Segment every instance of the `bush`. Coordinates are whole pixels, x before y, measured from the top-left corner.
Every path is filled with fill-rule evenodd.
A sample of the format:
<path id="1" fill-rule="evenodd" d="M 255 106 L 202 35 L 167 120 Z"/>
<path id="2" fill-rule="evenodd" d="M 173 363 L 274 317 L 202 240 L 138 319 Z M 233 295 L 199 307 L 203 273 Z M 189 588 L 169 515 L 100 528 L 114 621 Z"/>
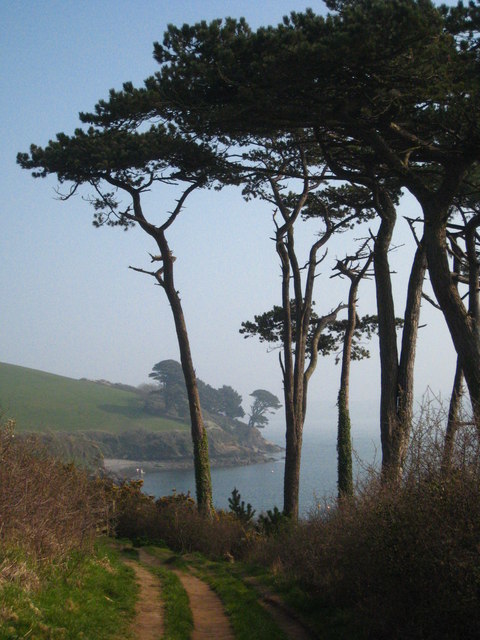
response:
<path id="1" fill-rule="evenodd" d="M 143 480 L 126 481 L 119 485 L 114 484 L 111 480 L 104 480 L 110 505 L 110 524 L 115 536 L 123 538 L 128 538 L 135 542 L 152 541 L 157 541 L 157 514 L 153 498 L 142 493 Z"/>
<path id="2" fill-rule="evenodd" d="M 250 503 L 245 504 L 244 500 L 241 500 L 241 496 L 239 492 L 235 487 L 232 492 L 231 496 L 228 500 L 230 512 L 238 518 L 242 523 L 247 524 L 251 522 L 255 514 L 255 511 Z"/>
<path id="3" fill-rule="evenodd" d="M 189 494 L 177 493 L 156 500 L 142 493 L 142 480 L 126 482 L 119 487 L 112 485 L 109 491 L 112 501 L 113 527 L 117 537 L 127 537 L 138 543 L 148 543 L 165 544 L 173 550 L 183 553 L 198 551 L 212 558 L 239 557 L 244 554 L 249 541 L 241 522 L 233 515 L 220 510 L 214 514 L 212 518 L 205 518 L 198 512 L 195 502 Z"/>
<path id="4" fill-rule="evenodd" d="M 285 532 L 291 525 L 291 519 L 287 516 L 274 505 L 273 510 L 267 510 L 266 514 L 260 514 L 258 519 L 257 530 L 264 535 L 268 537 L 273 536 L 277 536 L 281 533 Z"/>
<path id="5" fill-rule="evenodd" d="M 318 511 L 307 520 L 284 530 L 276 538 L 266 539 L 254 549 L 253 557 L 280 570 L 285 577 L 296 580 L 309 592 L 316 595 L 319 605 L 351 611 L 366 637 L 370 638 L 447 640 L 480 637 L 480 486 L 478 433 L 467 425 L 457 437 L 455 454 L 448 472 L 442 465 L 443 435 L 436 420 L 424 422 L 424 418 L 414 429 L 403 482 L 399 485 L 384 485 L 375 477 L 351 500 L 340 502 L 334 509 Z"/>
<path id="6" fill-rule="evenodd" d="M 81 471 L 71 464 L 63 464 L 48 456 L 33 438 L 26 440 L 15 438 L 14 421 L 8 421 L 0 427 L 0 547 L 4 549 L 19 547 L 32 558 L 41 561 L 47 561 L 53 557 L 60 559 L 67 556 L 72 550 L 91 545 L 98 529 L 106 524 L 107 507 L 104 492 Z"/>

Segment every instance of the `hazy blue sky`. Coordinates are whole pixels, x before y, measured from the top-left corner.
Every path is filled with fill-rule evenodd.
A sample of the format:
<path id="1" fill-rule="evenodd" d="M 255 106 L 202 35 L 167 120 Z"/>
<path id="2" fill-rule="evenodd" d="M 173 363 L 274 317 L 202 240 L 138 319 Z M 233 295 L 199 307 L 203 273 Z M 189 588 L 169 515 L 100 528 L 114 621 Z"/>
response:
<path id="1" fill-rule="evenodd" d="M 36 180 L 14 163 L 17 151 L 26 151 L 32 142 L 43 146 L 59 131 L 70 133 L 78 124 L 77 112 L 88 110 L 113 87 L 119 89 L 125 80 L 138 85 L 157 68 L 152 57 L 152 42 L 160 40 L 168 23 L 181 23 L 226 16 L 245 17 L 252 26 L 277 22 L 291 10 L 323 10 L 323 3 L 294 0 L 233 1 L 137 0 L 42 0 L 4 0 L 0 5 L 0 118 L 1 128 L 0 179 L 2 232 L 0 238 L 2 265 L 0 276 L 1 308 L 0 360 L 76 378 L 107 379 L 136 385 L 146 381 L 154 362 L 179 357 L 170 310 L 163 292 L 151 279 L 127 269 L 129 265 L 149 267 L 148 252 L 156 249 L 142 232 L 92 228 L 90 206 L 79 196 L 65 203 L 55 200 L 54 179 Z M 214 386 L 230 384 L 243 395 L 245 409 L 249 404 L 248 394 L 260 387 L 281 395 L 282 388 L 277 353 L 268 353 L 262 344 L 239 336 L 240 323 L 280 302 L 279 266 L 272 240 L 271 207 L 245 202 L 234 188 L 221 192 L 195 193 L 169 235 L 176 257 L 176 283 L 183 301 L 198 376 Z M 448 394 L 453 374 L 453 350 L 441 316 L 425 303 L 417 367 L 417 394 L 428 386 Z M 373 342 L 371 361 L 353 365 L 351 398 L 369 403 L 375 420 L 379 381 L 377 345 Z M 320 362 L 311 386 L 312 406 L 324 400 L 334 407 L 340 371 L 331 358 Z M 330 280 L 330 263 L 322 263 L 315 296 L 318 313 L 327 313 L 346 297 L 346 285 L 338 279 Z M 402 264 L 410 264 L 413 249 L 405 224 L 400 220 L 396 244 L 407 244 L 392 255 L 398 304 L 397 315 L 402 315 L 406 279 Z M 173 204 L 173 194 L 165 188 L 151 197 L 148 210 L 159 216 Z M 360 313 L 375 313 L 372 282 L 360 287 Z M 329 249 L 329 258 L 342 257 L 350 246 L 346 236 Z M 311 227 L 302 229 L 306 248 L 314 233 Z M 407 198 L 401 211 L 411 214 L 415 206 Z"/>

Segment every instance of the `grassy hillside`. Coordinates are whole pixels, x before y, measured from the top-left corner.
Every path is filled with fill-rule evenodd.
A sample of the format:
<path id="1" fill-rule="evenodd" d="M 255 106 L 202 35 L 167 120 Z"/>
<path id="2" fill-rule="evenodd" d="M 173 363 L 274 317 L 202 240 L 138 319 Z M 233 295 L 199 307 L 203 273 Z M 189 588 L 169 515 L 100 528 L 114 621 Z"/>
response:
<path id="1" fill-rule="evenodd" d="M 89 430 L 115 432 L 139 429 L 157 432 L 184 429 L 188 429 L 187 425 L 176 421 L 150 415 L 144 412 L 141 398 L 135 393 L 84 380 L 76 380 L 14 365 L 0 363 L 0 411 L 4 417 L 11 417 L 17 420 L 17 431 L 43 431 L 48 430 L 70 432 Z"/>

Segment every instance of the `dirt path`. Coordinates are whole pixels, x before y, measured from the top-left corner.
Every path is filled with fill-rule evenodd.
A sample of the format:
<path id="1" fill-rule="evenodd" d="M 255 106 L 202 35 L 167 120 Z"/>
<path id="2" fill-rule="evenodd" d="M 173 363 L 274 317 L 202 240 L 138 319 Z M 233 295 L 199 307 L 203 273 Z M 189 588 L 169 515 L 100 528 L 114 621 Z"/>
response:
<path id="1" fill-rule="evenodd" d="M 136 612 L 135 619 L 132 625 L 133 632 L 137 640 L 159 640 L 163 635 L 163 610 L 161 598 L 161 590 L 159 580 L 149 571 L 136 562 L 131 560 L 126 560 L 125 563 L 134 570 L 140 589 L 139 595 L 136 606 Z"/>
<path id="2" fill-rule="evenodd" d="M 220 599 L 207 584 L 192 575 L 175 570 L 189 598 L 194 626 L 192 640 L 234 640 L 234 635 Z M 158 566 L 162 564 L 161 560 L 149 554 L 144 549 L 140 549 L 139 555 L 141 562 L 151 566 Z"/>
<path id="3" fill-rule="evenodd" d="M 188 595 L 194 624 L 192 640 L 234 640 L 234 636 L 228 617 L 225 613 L 221 600 L 207 584 L 192 574 L 169 568 L 176 573 Z M 126 563 L 135 571 L 140 587 L 140 591 L 133 628 L 137 640 L 160 640 L 163 632 L 163 613 L 161 603 L 161 592 L 159 580 L 137 562 L 128 559 Z M 316 638 L 285 605 L 282 600 L 254 579 L 247 579 L 246 582 L 256 589 L 260 602 L 290 640 L 312 640 Z M 162 560 L 150 554 L 144 549 L 139 549 L 139 561 L 148 566 L 163 566 Z M 259 637 L 257 640 L 268 640 Z"/>
<path id="4" fill-rule="evenodd" d="M 194 576 L 177 571 L 175 571 L 182 583 L 189 597 L 194 624 L 194 628 L 192 636 L 192 640 L 234 640 L 234 635 L 232 631 L 230 623 L 224 611 L 222 603 L 218 597 L 206 583 Z"/>

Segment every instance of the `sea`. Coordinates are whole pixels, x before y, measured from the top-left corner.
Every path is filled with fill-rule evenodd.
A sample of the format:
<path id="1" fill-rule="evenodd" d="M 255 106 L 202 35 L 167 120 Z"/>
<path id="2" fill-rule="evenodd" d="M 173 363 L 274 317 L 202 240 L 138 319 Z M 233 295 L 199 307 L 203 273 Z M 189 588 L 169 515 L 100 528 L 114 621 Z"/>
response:
<path id="1" fill-rule="evenodd" d="M 299 509 L 302 518 L 318 510 L 327 509 L 335 499 L 337 488 L 337 466 L 336 435 L 332 429 L 310 427 L 306 424 L 304 430 L 301 466 Z M 274 507 L 283 508 L 283 489 L 284 457 L 280 453 L 275 460 L 260 464 L 223 468 L 212 468 L 212 478 L 213 500 L 216 508 L 228 509 L 228 500 L 234 488 L 238 490 L 245 504 L 250 503 L 258 515 Z M 146 494 L 158 497 L 169 495 L 173 492 L 189 493 L 195 498 L 195 486 L 193 470 L 183 469 L 145 473 L 143 489 Z M 361 481 L 372 467 L 378 467 L 380 456 L 380 441 L 376 433 L 368 428 L 363 428 L 352 434 L 354 479 Z M 285 441 L 283 429 L 278 425 L 269 425 L 261 434 L 269 441 L 284 447 Z"/>

